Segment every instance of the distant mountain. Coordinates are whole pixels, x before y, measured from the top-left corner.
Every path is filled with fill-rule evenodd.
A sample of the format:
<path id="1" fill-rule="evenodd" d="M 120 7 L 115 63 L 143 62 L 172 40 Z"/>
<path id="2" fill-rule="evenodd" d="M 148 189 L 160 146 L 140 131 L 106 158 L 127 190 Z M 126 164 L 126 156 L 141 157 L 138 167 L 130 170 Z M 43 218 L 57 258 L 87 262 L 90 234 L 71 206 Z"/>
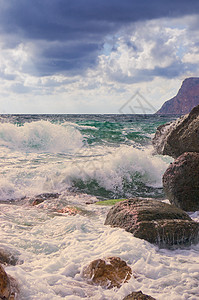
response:
<path id="1" fill-rule="evenodd" d="M 199 77 L 192 77 L 184 80 L 181 87 L 178 92 L 176 96 L 169 100 L 165 102 L 161 108 L 155 113 L 157 114 L 185 114 L 189 113 L 192 109 L 194 107 L 199 104 Z"/>

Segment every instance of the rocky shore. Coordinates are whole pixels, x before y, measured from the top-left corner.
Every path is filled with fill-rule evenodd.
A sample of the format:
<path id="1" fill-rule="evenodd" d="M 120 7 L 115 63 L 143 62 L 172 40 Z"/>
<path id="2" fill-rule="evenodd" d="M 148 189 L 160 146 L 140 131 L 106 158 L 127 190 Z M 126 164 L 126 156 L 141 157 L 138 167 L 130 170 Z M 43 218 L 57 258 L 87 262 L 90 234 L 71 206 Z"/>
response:
<path id="1" fill-rule="evenodd" d="M 146 240 L 161 247 L 167 248 L 185 246 L 199 242 L 199 224 L 191 219 L 185 211 L 190 212 L 199 210 L 199 104 L 187 115 L 178 119 L 174 122 L 158 127 L 153 142 L 153 146 L 158 154 L 171 156 L 176 159 L 168 168 L 163 176 L 163 187 L 167 198 L 172 205 L 164 203 L 157 200 L 137 198 L 129 199 L 115 204 L 109 211 L 105 221 L 105 225 L 110 225 L 113 227 L 120 227 L 133 234 L 133 236 Z M 134 298 L 131 294 L 124 299 L 152 299 L 145 296 L 138 298 Z"/>
<path id="2" fill-rule="evenodd" d="M 198 243 L 199 237 L 199 223 L 193 221 L 185 211 L 189 212 L 199 210 L 199 106 L 197 106 L 187 115 L 169 124 L 162 125 L 158 128 L 153 141 L 154 148 L 158 154 L 165 155 L 169 155 L 177 159 L 168 167 L 163 176 L 163 187 L 167 198 L 173 206 L 156 200 L 136 198 L 126 200 L 117 204 L 111 208 L 105 221 L 106 225 L 123 228 L 127 231 L 132 233 L 136 237 L 147 240 L 148 242 L 156 244 L 162 247 L 185 246 L 194 243 Z"/>
<path id="3" fill-rule="evenodd" d="M 199 224 L 189 217 L 188 212 L 193 212 L 199 210 L 199 106 L 197 106 L 187 115 L 179 119 L 172 123 L 163 125 L 158 128 L 154 138 L 153 143 L 155 150 L 158 154 L 172 156 L 175 160 L 167 169 L 162 177 L 164 191 L 167 198 L 171 204 L 148 198 L 133 198 L 120 201 L 112 206 L 107 215 L 105 221 L 105 225 L 122 228 L 137 238 L 145 240 L 162 248 L 176 249 L 176 247 L 186 247 L 199 242 Z M 113 256 L 109 257 L 100 257 L 92 261 L 84 267 L 80 275 L 83 281 L 87 284 L 100 286 L 105 289 L 119 288 L 126 282 L 133 279 L 137 280 L 134 270 L 123 260 L 120 257 Z M 95 213 L 77 206 L 73 206 L 59 198 L 61 194 L 55 193 L 44 193 L 31 198 L 25 197 L 15 201 L 11 204 L 28 206 L 32 209 L 45 209 L 52 213 L 57 214 L 73 216 L 79 215 L 95 217 Z M 17 281 L 7 274 L 5 270 L 6 266 L 20 264 L 17 254 L 2 248 L 0 251 L 0 298 L 7 300 L 15 300 L 20 299 L 20 290 L 18 286 Z M 141 299 L 155 299 L 139 291 L 134 291 L 122 300 Z M 94 204 L 85 199 L 84 204 Z"/>

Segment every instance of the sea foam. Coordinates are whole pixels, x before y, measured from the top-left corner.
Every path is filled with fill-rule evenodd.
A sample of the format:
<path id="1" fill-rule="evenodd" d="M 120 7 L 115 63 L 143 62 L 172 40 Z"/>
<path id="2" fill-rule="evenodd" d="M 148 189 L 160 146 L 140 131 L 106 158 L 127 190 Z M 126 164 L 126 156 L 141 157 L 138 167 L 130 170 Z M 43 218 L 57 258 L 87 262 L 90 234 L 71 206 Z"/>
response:
<path id="1" fill-rule="evenodd" d="M 7 123 L 0 123 L 0 146 L 3 146 L 13 150 L 18 150 L 26 152 L 45 152 L 56 153 L 65 152 L 63 153 L 73 152 L 76 148 L 80 148 L 83 144 L 83 138 L 80 132 L 75 127 L 70 125 L 66 123 L 62 125 L 52 123 L 48 121 L 41 120 L 36 122 L 26 123 L 24 125 L 20 125 Z"/>
<path id="2" fill-rule="evenodd" d="M 22 263 L 16 266 L 7 266 L 6 272 L 16 278 L 20 286 L 21 300 L 51 299 L 55 300 L 62 299 L 81 299 L 104 300 L 109 299 L 120 300 L 133 291 L 141 290 L 159 300 L 176 300 L 187 299 L 196 300 L 198 296 L 198 277 L 199 273 L 198 264 L 198 245 L 185 249 L 173 250 L 161 250 L 146 241 L 135 238 L 129 233 L 121 229 L 103 225 L 107 210 L 93 205 L 88 207 L 95 213 L 95 217 L 71 216 L 60 216 L 49 214 L 45 211 L 34 208 L 15 207 L 3 205 L 2 209 L 0 234 L 2 246 L 6 248 L 12 245 L 13 249 L 19 249 L 19 258 Z M 84 267 L 93 260 L 110 256 L 119 256 L 131 266 L 134 276 L 119 289 L 115 288 L 110 290 L 103 289 L 97 286 L 92 286 L 84 281 L 81 274 Z"/>
<path id="3" fill-rule="evenodd" d="M 110 191 L 114 197 L 126 197 L 139 195 L 140 186 L 159 188 L 162 186 L 161 177 L 168 165 L 168 161 L 164 161 L 160 156 L 152 156 L 152 148 L 138 149 L 123 145 L 119 147 L 102 147 L 102 146 L 78 148 L 77 152 L 65 154 L 61 154 L 37 153 L 22 153 L 18 151 L 13 152 L 9 151 L 6 157 L 6 164 L 1 169 L 1 174 L 7 175 L 1 177 L 0 184 L 0 199 L 3 200 L 34 195 L 44 192 L 63 192 L 71 187 L 76 188 L 80 191 L 92 194 L 99 195 L 103 188 L 105 197 L 109 197 Z M 95 191 L 89 190 L 94 186 Z"/>
<path id="4" fill-rule="evenodd" d="M 21 300 L 59 300 L 63 299 L 120 300 L 133 291 L 141 290 L 159 300 L 194 300 L 199 299 L 198 287 L 199 273 L 199 245 L 192 245 L 188 249 L 168 250 L 161 249 L 141 239 L 137 239 L 127 232 L 119 228 L 113 228 L 104 225 L 105 217 L 109 208 L 94 204 L 86 205 L 97 200 L 90 187 L 113 192 L 111 196 L 115 197 L 125 190 L 124 196 L 133 196 L 140 192 L 139 188 L 141 184 L 141 190 L 147 187 L 161 188 L 161 177 L 171 160 L 167 157 L 152 155 L 151 146 L 142 147 L 140 143 L 123 145 L 121 140 L 115 144 L 111 138 L 111 143 L 104 138 L 108 129 L 104 130 L 102 135 L 98 134 L 97 142 L 89 145 L 86 134 L 91 137 L 100 132 L 92 128 L 89 134 L 89 128 L 67 122 L 58 124 L 47 121 L 26 123 L 22 126 L 6 123 L 0 125 L 0 156 L 1 160 L 0 177 L 0 200 L 16 199 L 25 196 L 32 196 L 47 192 L 58 192 L 62 195 L 57 199 L 48 199 L 39 205 L 30 207 L 27 199 L 22 200 L 19 205 L 1 204 L 0 217 L 0 225 L 1 247 L 13 253 L 19 260 L 17 266 L 5 266 L 7 273 L 15 278 L 19 286 Z M 115 288 L 110 290 L 88 284 L 82 277 L 82 269 L 93 260 L 109 256 L 119 256 L 131 266 L 134 276 L 119 289 Z M 89 212 L 83 215 L 71 216 L 67 214 L 58 214 L 56 211 L 60 204 L 65 205 L 77 206 Z M 194 220 L 199 221 L 199 212 L 195 212 L 190 215 Z M 133 131 L 134 125 L 130 123 L 129 131 Z M 86 186 L 88 191 L 83 193 Z"/>

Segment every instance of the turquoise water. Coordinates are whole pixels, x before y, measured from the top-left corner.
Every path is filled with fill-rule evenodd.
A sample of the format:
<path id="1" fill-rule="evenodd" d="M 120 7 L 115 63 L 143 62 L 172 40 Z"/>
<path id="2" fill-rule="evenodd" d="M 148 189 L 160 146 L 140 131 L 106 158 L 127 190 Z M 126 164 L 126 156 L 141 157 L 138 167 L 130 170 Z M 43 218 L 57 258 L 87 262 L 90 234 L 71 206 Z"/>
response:
<path id="1" fill-rule="evenodd" d="M 101 199 L 114 198 L 121 198 L 137 196 L 148 196 L 158 198 L 164 198 L 161 182 L 162 175 L 171 159 L 154 155 L 151 143 L 152 138 L 158 126 L 166 122 L 174 120 L 177 116 L 143 115 L 1 115 L 0 136 L 1 156 L 7 155 L 7 163 L 0 173 L 5 175 L 4 180 L 8 184 L 2 188 L 2 198 L 14 198 L 19 196 L 26 196 L 32 193 L 53 192 L 61 192 L 65 190 L 97 196 Z M 37 182 L 39 182 L 37 191 Z"/>
<path id="2" fill-rule="evenodd" d="M 94 300 L 121 300 L 131 292 L 141 290 L 159 300 L 198 300 L 199 261 L 198 261 L 199 245 L 192 245 L 187 249 L 165 250 L 135 237 L 122 229 L 103 225 L 109 208 L 94 204 L 99 199 L 145 196 L 166 199 L 162 190 L 162 175 L 172 159 L 154 154 L 151 140 L 158 125 L 177 118 L 175 116 L 93 115 L 34 115 L 6 116 L 2 114 L 0 125 L 0 230 L 1 242 L 0 247 L 12 253 L 19 260 L 16 266 L 6 266 L 6 272 L 16 279 L 20 292 L 20 300 L 60 300 L 64 299 L 71 300 L 89 299 Z M 106 289 L 87 283 L 82 276 L 82 269 L 93 260 L 117 255 L 128 263 L 135 275 L 120 288 Z M 59 193 L 59 198 L 48 198 L 37 206 L 31 206 L 30 198 L 43 193 Z M 59 208 L 76 206 L 85 214 L 70 215 L 66 213 L 59 213 Z M 199 221 L 199 211 L 190 215 L 194 220 Z"/>

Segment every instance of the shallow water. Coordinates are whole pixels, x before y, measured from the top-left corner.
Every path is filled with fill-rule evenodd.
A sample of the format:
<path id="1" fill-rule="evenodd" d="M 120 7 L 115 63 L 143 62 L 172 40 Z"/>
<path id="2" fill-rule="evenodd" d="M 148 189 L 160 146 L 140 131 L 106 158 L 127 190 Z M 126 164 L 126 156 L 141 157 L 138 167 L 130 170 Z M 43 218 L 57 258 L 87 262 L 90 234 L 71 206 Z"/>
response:
<path id="1" fill-rule="evenodd" d="M 159 300 L 178 300 L 186 299 L 194 300 L 199 299 L 198 283 L 199 279 L 199 244 L 184 249 L 168 250 L 161 249 L 143 240 L 138 239 L 121 229 L 103 225 L 109 207 L 98 206 L 93 203 L 100 199 L 139 196 L 147 196 L 164 199 L 165 197 L 162 190 L 161 177 L 171 160 L 170 158 L 154 155 L 151 144 L 151 136 L 159 124 L 166 122 L 168 118 L 157 119 L 153 117 L 121 116 L 119 120 L 113 116 L 4 116 L 0 125 L 0 154 L 1 158 L 0 199 L 2 203 L 0 207 L 0 221 L 1 247 L 8 249 L 18 257 L 19 263 L 15 266 L 7 266 L 5 270 L 17 280 L 21 292 L 20 296 L 22 300 L 93 299 L 99 300 L 112 299 L 119 300 L 133 291 L 141 290 Z M 81 277 L 82 268 L 92 260 L 108 256 L 118 256 L 126 261 L 131 267 L 136 278 L 132 277 L 130 281 L 118 289 L 105 290 L 100 287 L 90 285 Z M 22 197 L 31 197 L 46 192 L 60 193 L 59 199 L 48 199 L 35 207 L 30 207 L 28 198 L 18 201 Z M 79 207 L 84 213 L 75 216 L 57 213 L 56 209 L 67 205 Z M 190 215 L 194 220 L 199 221 L 199 211 Z"/>

